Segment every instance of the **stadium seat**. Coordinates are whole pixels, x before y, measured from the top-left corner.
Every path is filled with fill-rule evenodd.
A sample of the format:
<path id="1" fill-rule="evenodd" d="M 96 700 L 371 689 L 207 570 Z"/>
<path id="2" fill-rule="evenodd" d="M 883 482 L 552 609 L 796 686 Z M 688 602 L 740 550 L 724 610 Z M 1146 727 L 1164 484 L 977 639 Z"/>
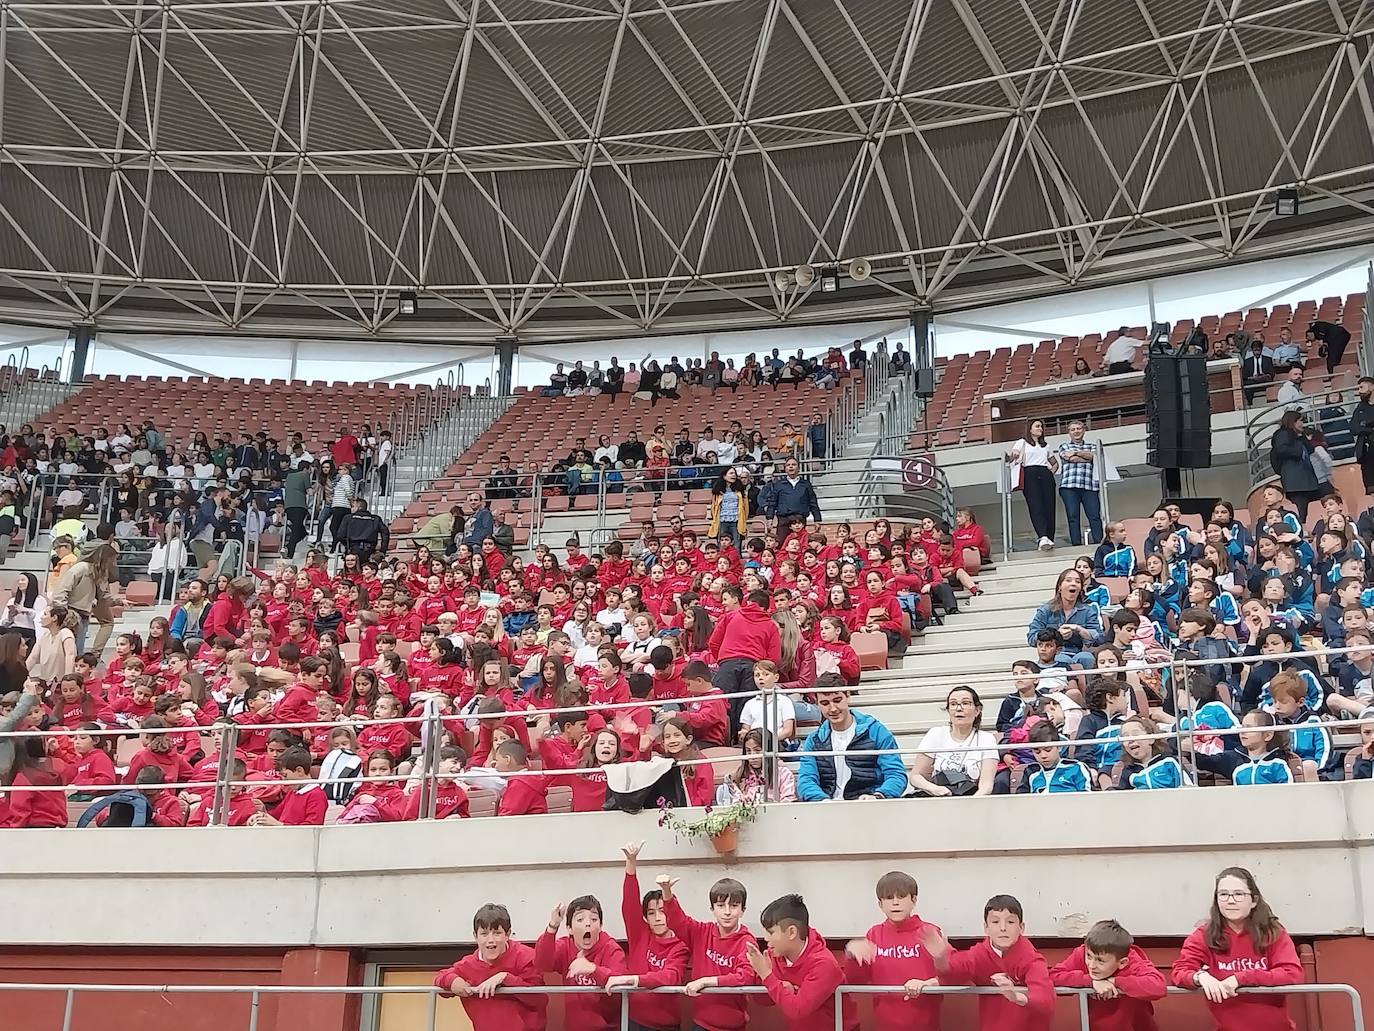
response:
<path id="1" fill-rule="evenodd" d="M 859 631 L 851 635 L 850 643 L 859 658 L 861 670 L 881 670 L 888 668 L 888 639 L 882 632 Z"/>

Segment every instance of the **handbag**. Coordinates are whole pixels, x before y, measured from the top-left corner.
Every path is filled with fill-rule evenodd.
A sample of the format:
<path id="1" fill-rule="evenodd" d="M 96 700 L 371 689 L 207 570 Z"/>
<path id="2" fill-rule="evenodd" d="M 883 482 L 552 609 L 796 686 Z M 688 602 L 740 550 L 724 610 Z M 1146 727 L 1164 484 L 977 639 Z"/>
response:
<path id="1" fill-rule="evenodd" d="M 977 782 L 972 779 L 962 770 L 954 770 L 950 771 L 940 771 L 931 779 L 933 783 L 948 788 L 954 797 L 970 796 L 976 793 L 978 787 Z"/>

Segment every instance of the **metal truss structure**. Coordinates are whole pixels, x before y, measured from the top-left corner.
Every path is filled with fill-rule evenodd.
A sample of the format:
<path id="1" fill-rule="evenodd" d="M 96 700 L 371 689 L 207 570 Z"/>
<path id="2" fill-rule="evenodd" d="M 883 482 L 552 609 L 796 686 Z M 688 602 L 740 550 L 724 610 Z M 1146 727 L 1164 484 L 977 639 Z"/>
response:
<path id="1" fill-rule="evenodd" d="M 42 0 L 0 0 L 0 320 L 124 329 L 474 342 L 582 339 L 885 315 L 928 303 L 942 310 L 1367 239 L 1374 220 L 1374 0 Z M 781 275 L 801 264 L 844 269 L 852 258 L 869 259 L 874 274 L 828 293 Z M 1275 217 L 1276 189 L 1297 186 L 1301 213 Z M 398 319 L 398 298 L 416 291 L 418 314 Z"/>

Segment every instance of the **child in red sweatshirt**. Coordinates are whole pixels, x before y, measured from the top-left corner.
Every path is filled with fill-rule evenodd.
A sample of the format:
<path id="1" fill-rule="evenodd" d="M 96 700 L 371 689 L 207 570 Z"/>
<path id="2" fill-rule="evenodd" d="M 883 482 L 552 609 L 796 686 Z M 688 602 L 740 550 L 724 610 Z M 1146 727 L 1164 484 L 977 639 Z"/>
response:
<path id="1" fill-rule="evenodd" d="M 837 1026 L 834 991 L 844 982 L 844 973 L 819 932 L 810 927 L 808 910 L 801 895 L 788 894 L 765 906 L 760 918 L 767 937 L 768 955 L 763 954 L 752 939 L 746 943 L 746 955 L 750 965 L 761 980 L 771 1000 L 780 1010 L 790 1031 L 830 1031 L 839 1025 L 847 1031 L 859 1031 L 857 1001 L 852 997 L 843 998 L 841 1020 Z"/>
<path id="2" fill-rule="evenodd" d="M 1163 975 L 1134 943 L 1131 934 L 1115 920 L 1102 920 L 1091 926 L 1083 943 L 1049 972 L 1055 987 L 1092 988 L 1095 993 L 1089 997 L 1088 1008 L 1091 1031 L 1159 1031 L 1153 1012 L 1153 1001 L 1166 997 L 1166 985 Z"/>
<path id="3" fill-rule="evenodd" d="M 549 776 L 541 774 L 529 774 L 528 769 L 528 752 L 519 741 L 512 739 L 496 747 L 493 754 L 493 768 L 508 779 L 497 808 L 497 816 L 546 814 Z"/>
<path id="4" fill-rule="evenodd" d="M 1023 912 L 1020 902 L 1010 895 L 996 895 L 988 901 L 983 912 L 987 938 L 966 950 L 952 950 L 943 935 L 928 925 L 923 931 L 920 940 L 932 957 L 942 984 L 996 986 L 1001 993 L 979 996 L 979 1023 L 981 1031 L 1046 1031 L 1050 1024 L 1055 997 L 1044 958 L 1023 934 Z"/>
<path id="5" fill-rule="evenodd" d="M 487 904 L 478 909 L 472 920 L 476 950 L 437 974 L 433 983 L 448 997 L 459 996 L 474 1031 L 517 1031 L 525 1027 L 543 1026 L 547 998 L 537 994 L 495 995 L 497 987 L 539 987 L 545 983 L 535 966 L 535 953 L 532 947 L 511 939 L 511 918 L 505 905 Z"/>
<path id="6" fill-rule="evenodd" d="M 637 858 L 644 845 L 643 841 L 624 845 L 625 869 L 622 896 L 622 915 L 629 951 L 626 964 L 629 973 L 612 977 L 607 982 L 607 989 L 624 988 L 650 989 L 684 984 L 689 956 L 687 943 L 675 935 L 668 927 L 662 893 L 656 890 L 645 893 L 641 899 L 637 871 Z M 676 996 L 644 993 L 630 995 L 629 1016 L 633 1024 L 648 1031 L 667 1031 L 681 1027 L 680 999 Z"/>
<path id="7" fill-rule="evenodd" d="M 601 904 L 594 896 L 587 895 L 554 907 L 548 927 L 535 943 L 535 962 L 539 971 L 559 975 L 567 985 L 604 988 L 609 978 L 626 973 L 625 957 L 621 946 L 602 929 L 603 915 Z M 619 1026 L 620 999 L 609 993 L 578 993 L 565 996 L 565 1031 L 608 1031 Z M 558 937 L 566 916 L 568 936 Z"/>
<path id="8" fill-rule="evenodd" d="M 328 800 L 323 789 L 311 780 L 310 775 L 313 759 L 309 751 L 302 746 L 287 748 L 276 760 L 277 770 L 291 788 L 271 814 L 264 812 L 257 813 L 248 820 L 250 826 L 323 826 L 328 808 Z"/>
<path id="9" fill-rule="evenodd" d="M 33 737 L 16 740 L 13 776 L 7 792 L 7 805 L 0 805 L 0 827 L 17 828 L 62 828 L 68 825 L 66 798 L 62 789 L 62 772 L 56 760 L 47 757 L 42 739 Z"/>
<path id="10" fill-rule="evenodd" d="M 77 789 L 115 785 L 115 768 L 109 753 L 103 745 L 105 739 L 90 732 L 101 730 L 99 723 L 83 723 L 73 734 L 70 741 L 75 759 L 64 769 L 63 782 Z"/>
<path id="11" fill-rule="evenodd" d="M 1286 995 L 1276 994 L 1237 996 L 1237 988 L 1296 984 L 1304 981 L 1304 973 L 1291 938 L 1267 905 L 1252 874 L 1243 867 L 1224 868 L 1217 878 L 1208 922 L 1188 936 L 1170 973 L 1175 986 L 1200 989 L 1208 999 L 1218 1031 L 1292 1031 L 1294 1024 L 1288 1015 Z"/>
<path id="12" fill-rule="evenodd" d="M 922 995 L 923 988 L 938 986 L 939 980 L 932 957 L 921 943 L 922 933 L 928 928 L 935 934 L 942 934 L 938 926 L 924 922 L 916 913 L 918 886 L 914 878 L 904 872 L 894 871 L 881 876 L 876 887 L 878 904 L 886 919 L 868 930 L 865 938 L 850 941 L 846 950 L 846 978 L 849 983 L 859 985 L 902 985 L 905 989 L 904 995 L 878 994 L 872 999 L 876 1031 L 939 1031 L 941 1000 L 939 995 Z"/>
<path id="13" fill-rule="evenodd" d="M 691 957 L 692 980 L 684 986 L 684 993 L 693 999 L 692 1020 L 704 1031 L 741 1031 L 748 1023 L 747 996 L 740 994 L 701 994 L 707 987 L 740 987 L 757 984 L 757 977 L 747 958 L 746 946 L 755 940 L 742 920 L 748 896 L 744 885 L 732 878 L 722 878 L 713 885 L 708 893 L 714 922 L 695 921 L 686 915 L 672 892 L 679 879 L 661 874 L 656 880 L 662 895 L 668 927 L 687 944 Z"/>

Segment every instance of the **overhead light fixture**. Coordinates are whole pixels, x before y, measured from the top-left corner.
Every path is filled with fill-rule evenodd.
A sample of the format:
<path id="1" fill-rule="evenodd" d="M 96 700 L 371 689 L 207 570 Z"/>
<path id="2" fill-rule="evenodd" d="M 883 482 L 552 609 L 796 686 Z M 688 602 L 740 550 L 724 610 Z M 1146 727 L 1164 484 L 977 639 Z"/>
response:
<path id="1" fill-rule="evenodd" d="M 411 317 L 416 315 L 418 310 L 418 299 L 416 291 L 400 291 L 398 298 L 398 314 L 403 317 Z"/>
<path id="2" fill-rule="evenodd" d="M 820 276 L 820 290 L 824 293 L 834 292 L 838 290 L 839 281 L 838 270 L 833 267 L 822 269 Z"/>
<path id="3" fill-rule="evenodd" d="M 1278 189 L 1276 197 L 1275 214 L 1280 217 L 1296 216 L 1299 212 L 1299 195 L 1296 187 L 1287 187 Z"/>
<path id="4" fill-rule="evenodd" d="M 865 258 L 856 258 L 849 263 L 848 270 L 848 274 L 851 279 L 857 282 L 862 282 L 868 279 L 872 273 L 872 267 L 870 262 Z"/>

